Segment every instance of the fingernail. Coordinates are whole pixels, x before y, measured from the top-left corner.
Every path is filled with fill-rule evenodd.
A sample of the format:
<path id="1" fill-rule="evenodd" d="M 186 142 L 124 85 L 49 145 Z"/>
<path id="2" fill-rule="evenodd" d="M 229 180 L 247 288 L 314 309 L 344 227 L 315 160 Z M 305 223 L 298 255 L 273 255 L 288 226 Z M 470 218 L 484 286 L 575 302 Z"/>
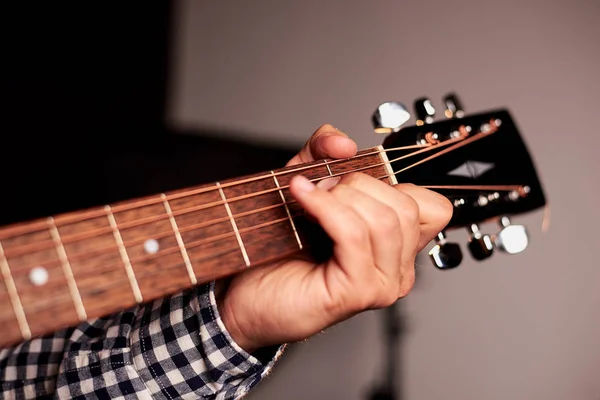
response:
<path id="1" fill-rule="evenodd" d="M 296 180 L 295 184 L 299 190 L 306 192 L 311 192 L 315 190 L 316 186 L 309 180 L 305 177 L 301 175 L 299 175 L 294 178 L 295 182 Z"/>
<path id="2" fill-rule="evenodd" d="M 319 181 L 316 186 L 320 189 L 324 190 L 328 190 L 335 186 L 341 179 L 341 177 L 332 177 L 334 178 L 329 178 Z"/>

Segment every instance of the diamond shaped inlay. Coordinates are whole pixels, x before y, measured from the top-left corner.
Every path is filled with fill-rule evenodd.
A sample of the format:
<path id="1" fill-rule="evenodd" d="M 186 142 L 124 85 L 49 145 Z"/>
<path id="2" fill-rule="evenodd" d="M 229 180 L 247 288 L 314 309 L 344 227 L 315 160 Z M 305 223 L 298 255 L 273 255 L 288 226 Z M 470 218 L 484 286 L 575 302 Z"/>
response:
<path id="1" fill-rule="evenodd" d="M 462 176 L 475 179 L 479 177 L 488 171 L 494 168 L 494 164 L 490 163 L 471 161 L 467 161 L 461 165 L 457 168 L 449 172 L 448 171 L 448 175 Z"/>

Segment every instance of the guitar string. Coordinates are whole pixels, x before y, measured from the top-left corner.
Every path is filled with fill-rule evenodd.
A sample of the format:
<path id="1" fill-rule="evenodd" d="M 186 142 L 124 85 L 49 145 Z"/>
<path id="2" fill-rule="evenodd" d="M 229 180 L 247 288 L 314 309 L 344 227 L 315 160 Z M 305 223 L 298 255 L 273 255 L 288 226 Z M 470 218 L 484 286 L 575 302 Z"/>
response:
<path id="1" fill-rule="evenodd" d="M 179 251 L 178 246 L 172 246 L 154 255 L 149 255 L 131 258 L 130 262 L 134 265 L 141 262 L 152 261 L 158 262 L 162 258 Z M 194 264 L 210 261 L 229 253 L 240 251 L 239 245 L 234 241 L 234 245 L 225 250 L 210 254 L 206 256 L 194 259 Z M 228 232 L 224 234 L 190 243 L 186 247 L 190 249 L 216 241 L 227 239 L 234 238 L 236 232 Z M 281 223 L 286 223 L 290 220 L 287 217 L 250 227 L 240 229 L 240 233 L 244 233 Z M 72 304 L 72 301 L 68 298 L 64 298 L 56 297 L 54 301 L 46 302 L 40 306 L 36 307 L 35 312 L 51 307 L 61 302 Z M 114 282 L 109 282 L 104 285 L 94 287 L 90 289 L 78 288 L 82 294 L 88 294 L 89 291 L 104 291 L 109 289 L 114 286 Z M 489 189 L 496 190 L 512 190 L 519 185 L 489 186 L 482 185 L 477 187 L 485 190 Z M 154 274 L 143 269 L 136 272 L 136 279 L 138 282 Z M 246 241 L 245 244 L 248 245 L 264 242 L 263 238 L 258 238 L 254 240 Z M 240 268 L 231 272 L 234 273 L 242 271 L 246 268 L 240 254 Z M 445 186 L 442 188 L 455 189 L 463 189 L 463 186 Z M 293 218 L 305 215 L 302 213 L 291 215 L 292 219 Z M 385 179 L 394 174 L 383 175 L 380 179 Z M 259 260 L 254 263 L 263 264 L 264 260 Z M 80 273 L 89 273 L 93 271 L 80 271 Z M 301 249 L 296 249 L 290 253 L 299 251 Z M 304 249 L 306 249 L 309 244 L 305 244 Z M 106 271 L 111 271 L 111 268 L 106 268 Z M 118 266 L 120 264 L 116 263 L 111 265 Z M 182 261 L 176 264 L 183 264 L 183 259 Z M 174 268 L 170 266 L 166 270 Z M 20 275 L 17 272 L 15 276 Z"/>
<path id="2" fill-rule="evenodd" d="M 97 296 L 104 292 L 113 288 L 116 286 L 120 287 L 124 290 L 130 291 L 129 280 L 124 277 L 121 281 L 108 281 L 100 285 L 95 285 L 89 288 L 78 287 L 79 292 L 85 297 L 88 295 Z M 233 273 L 241 271 L 247 268 L 243 260 L 237 241 L 233 241 L 234 245 L 222 251 L 212 253 L 206 256 L 194 259 L 195 264 L 209 261 L 215 258 L 220 257 L 233 252 L 238 252 L 240 259 L 239 269 L 234 270 Z M 55 296 L 51 299 L 45 300 L 41 303 L 36 304 L 33 310 L 28 310 L 29 313 L 34 312 L 38 313 L 59 304 L 73 305 L 72 299 L 67 296 Z M 136 270 L 136 281 L 140 282 L 154 274 L 142 268 L 141 273 Z M 171 251 L 157 255 L 156 260 L 174 253 L 178 252 L 179 248 L 176 246 L 167 249 Z M 119 268 L 122 264 L 114 263 L 116 264 L 105 265 L 102 272 L 112 272 L 116 270 L 113 266 Z M 79 281 L 89 278 L 90 273 L 97 272 L 97 270 L 78 271 L 84 275 L 79 277 Z M 263 239 L 255 239 L 257 240 L 247 241 L 246 244 L 255 244 L 263 241 Z M 185 269 L 183 258 L 182 260 L 174 266 L 181 265 L 183 272 Z M 175 267 L 167 264 L 167 268 L 161 268 L 161 271 L 170 270 Z M 132 264 L 139 261 L 135 259 L 131 259 Z M 232 231 L 230 237 L 234 238 L 234 234 Z M 60 293 L 68 293 L 65 290 Z M 133 291 L 132 294 L 132 301 L 134 298 Z"/>
<path id="3" fill-rule="evenodd" d="M 420 187 L 431 189 L 477 190 L 492 191 L 512 191 L 521 189 L 521 185 L 511 185 L 447 186 L 440 186 L 424 185 Z M 72 264 L 110 251 L 114 251 L 118 250 L 118 244 L 111 245 L 84 252 L 79 252 L 73 255 L 69 256 L 69 260 Z M 180 233 L 193 232 L 205 227 L 220 223 L 229 221 L 229 217 L 224 217 L 219 219 L 183 227 L 179 229 Z M 235 233 L 233 231 L 189 243 L 185 246 L 188 250 L 193 248 L 197 245 L 206 244 L 210 242 L 232 237 Z M 297 199 L 288 201 L 238 214 L 236 215 L 249 215 L 264 211 L 297 203 Z M 124 246 L 130 249 L 143 243 L 147 238 L 124 242 Z M 172 236 L 173 232 L 171 230 L 152 235 L 152 239 L 159 239 Z M 131 258 L 131 262 L 143 262 L 148 260 L 148 255 L 135 258 Z M 61 265 L 59 259 L 45 263 L 45 266 L 50 267 Z M 162 250 L 162 255 L 169 254 L 180 250 L 178 246 L 173 246 L 170 253 L 166 253 Z M 288 221 L 290 217 L 282 217 L 280 220 L 272 221 L 274 224 L 284 221 Z M 391 177 L 391 173 L 375 179 L 385 179 Z M 252 228 L 260 229 L 266 225 L 262 224 L 261 226 L 252 226 Z M 18 272 L 23 268 L 15 267 L 13 272 Z M 9 254 L 11 258 L 18 257 L 18 254 Z M 290 215 L 294 218 L 303 214 Z M 239 231 L 246 234 L 248 229 Z"/>
<path id="4" fill-rule="evenodd" d="M 189 251 L 199 246 L 230 238 L 234 236 L 236 232 L 227 232 L 222 234 L 209 237 L 186 244 L 186 249 Z M 160 254 L 139 256 L 130 258 L 132 263 L 139 263 L 153 260 L 179 251 L 179 246 L 174 246 L 161 250 Z M 475 188 L 480 190 L 497 191 L 505 191 L 516 190 L 521 186 L 517 185 L 492 185 L 488 186 L 483 185 L 479 186 L 471 186 L 465 188 L 470 191 Z M 290 217 L 286 217 L 260 224 L 240 229 L 239 232 L 244 234 L 262 228 L 284 222 L 287 223 Z M 94 256 L 94 252 L 81 253 L 76 257 L 70 257 L 71 262 L 75 262 L 81 260 Z M 25 274 L 25 268 L 17 268 L 13 270 L 15 276 Z M 466 189 L 461 186 L 443 186 L 442 189 Z M 106 249 L 102 252 L 109 250 L 115 250 L 118 246 L 112 246 Z M 293 218 L 304 215 L 304 212 L 290 216 Z M 392 175 L 384 175 L 378 179 L 385 179 Z M 83 270 L 79 270 L 80 274 L 86 272 Z M 47 266 L 51 266 L 48 262 Z"/>
<path id="5" fill-rule="evenodd" d="M 179 252 L 179 246 L 172 246 L 162 250 L 155 255 L 149 255 L 133 257 L 129 261 L 134 265 L 144 262 L 153 261 L 160 264 L 160 259 Z M 225 250 L 211 253 L 202 257 L 194 258 L 193 262 L 196 264 L 209 261 L 229 253 L 241 251 L 236 241 L 232 241 L 232 245 Z M 234 238 L 236 232 L 228 232 L 223 234 L 199 240 L 188 244 L 186 248 L 190 250 L 202 245 Z M 29 312 L 38 312 L 61 303 L 72 304 L 70 297 L 61 297 L 57 296 L 53 299 L 37 305 L 34 310 L 29 310 Z M 82 295 L 86 295 L 95 292 L 103 292 L 116 286 L 114 282 L 108 282 L 102 285 L 97 285 L 90 288 L 78 288 Z M 264 223 L 246 228 L 240 229 L 240 233 L 246 233 L 258 229 L 282 223 L 286 223 L 290 220 L 286 217 Z M 148 269 L 136 270 L 136 281 L 139 282 L 153 275 L 152 271 Z M 118 261 L 113 264 L 105 265 L 103 269 L 107 272 L 109 271 L 118 270 L 121 266 Z M 85 279 L 95 270 L 89 269 L 77 271 L 83 275 L 79 277 L 80 282 Z M 245 241 L 246 246 L 264 242 L 264 238 L 258 238 L 253 240 Z M 13 276 L 18 277 L 24 275 L 23 271 L 13 271 Z M 240 260 L 239 269 L 240 271 L 244 269 L 245 265 L 241 259 L 241 253 L 239 253 Z M 303 212 L 291 215 L 292 218 L 303 216 Z M 255 260 L 254 264 L 261 264 L 265 260 Z M 161 270 L 170 270 L 174 267 L 170 265 Z M 123 286 L 128 287 L 128 282 L 124 280 Z M 183 260 L 174 265 L 182 265 Z M 383 180 L 391 175 L 384 175 Z M 308 248 L 305 242 L 303 249 Z M 294 244 L 294 252 L 301 250 L 296 249 Z M 456 188 L 461 189 L 458 185 Z"/>
<path id="6" fill-rule="evenodd" d="M 404 149 L 417 148 L 421 149 L 396 158 L 389 161 L 353 170 L 352 172 L 368 169 L 383 165 L 388 164 L 428 151 L 441 147 L 443 147 L 462 140 L 464 136 L 462 137 L 453 138 L 441 143 L 423 146 L 419 145 L 414 145 L 385 149 L 380 149 L 373 151 L 366 150 L 361 154 L 345 159 L 340 159 L 328 161 L 319 160 L 304 166 L 289 170 L 280 170 L 278 173 L 248 178 L 227 183 L 221 185 L 221 187 L 229 187 L 263 179 L 268 179 L 275 175 L 287 174 L 306 169 L 315 169 L 325 165 L 357 159 L 371 155 L 385 153 Z M 79 213 L 73 216 L 69 215 L 61 215 L 54 217 L 55 223 L 58 219 L 63 222 L 63 226 L 72 223 L 81 222 L 104 215 L 103 213 L 98 215 L 89 215 L 99 213 L 100 209 L 95 209 L 87 212 Z M 111 208 L 115 214 L 125 210 L 142 207 L 137 203 L 144 203 L 145 206 L 158 203 L 159 199 L 154 196 L 148 199 L 135 201 L 121 205 L 113 205 Z M 23 227 L 19 226 L 6 228 L 0 232 L 5 234 L 14 230 L 21 230 L 20 234 L 26 234 L 38 231 L 44 230 L 46 226 L 41 227 L 42 221 L 38 221 L 39 228 L 35 229 L 36 223 L 31 223 Z M 217 185 L 204 188 L 192 189 L 186 192 L 176 193 L 172 193 L 165 197 L 167 201 L 176 198 L 181 198 L 198 194 L 199 191 L 207 192 L 216 190 Z M 227 199 L 229 203 L 240 200 L 287 188 L 290 186 L 286 185 L 281 187 Z M 194 207 L 193 211 L 220 205 L 225 204 L 222 200 Z M 478 139 L 481 135 L 494 133 L 497 129 L 492 129 L 491 131 L 474 134 L 469 140 Z M 176 211 L 179 213 L 185 213 L 185 209 Z M 330 177 L 325 176 L 320 179 L 326 179 Z M 156 217 L 150 217 L 146 219 L 149 220 Z M 344 173 L 332 175 L 339 176 Z M 128 224 L 134 225 L 129 220 Z M 165 199 L 161 196 L 160 201 Z M 8 238 L 4 235 L 2 239 Z M 466 129 L 461 128 L 466 133 Z M 26 228 L 31 228 L 28 232 Z M 459 147 L 460 145 L 451 147 Z"/>
<path id="7" fill-rule="evenodd" d="M 231 274 L 239 273 L 247 268 L 240 252 L 240 249 L 236 241 L 234 245 L 225 250 L 202 257 L 194 259 L 194 263 L 199 263 L 206 262 L 233 252 L 239 252 L 240 263 L 237 269 L 232 269 Z M 69 297 L 64 297 L 56 296 L 51 299 L 37 304 L 33 311 L 37 313 L 62 303 L 72 305 L 74 301 Z M 103 292 L 111 289 L 120 284 L 116 281 L 109 281 L 101 285 L 97 285 L 90 288 L 79 288 L 80 294 L 85 295 L 90 294 L 94 295 L 94 292 Z M 143 269 L 141 274 L 136 273 L 136 279 L 138 282 L 153 275 L 154 274 Z M 264 242 L 264 239 L 258 238 L 254 240 L 247 241 L 246 244 L 254 244 Z M 124 279 L 120 283 L 125 290 L 130 289 L 128 280 Z M 284 254 L 283 257 L 287 254 L 291 255 L 298 252 L 296 249 Z M 310 244 L 303 246 L 303 250 L 310 248 Z M 264 263 L 269 261 L 267 260 L 259 260 L 258 263 Z M 161 254 L 158 259 L 169 254 Z M 184 264 L 182 259 L 182 261 L 175 266 Z M 113 271 L 113 269 L 106 269 L 107 272 Z M 225 274 L 216 278 L 219 278 L 230 274 Z M 160 269 L 167 270 L 174 267 Z M 86 271 L 88 274 L 94 271 Z M 83 279 L 88 278 L 87 274 Z M 230 237 L 234 237 L 233 232 Z M 192 287 L 191 282 L 188 287 Z M 134 298 L 132 292 L 132 300 Z M 32 310 L 27 311 L 32 313 Z M 147 300 L 152 301 L 153 299 Z"/>
<path id="8" fill-rule="evenodd" d="M 457 129 L 462 134 L 455 138 L 433 144 L 430 143 L 404 146 L 393 148 L 372 150 L 368 149 L 350 158 L 333 160 L 325 159 L 288 169 L 284 168 L 275 173 L 243 179 L 221 184 L 220 187 L 224 188 L 231 187 L 275 176 L 292 173 L 307 169 L 312 169 L 337 163 L 344 162 L 372 155 L 407 149 L 419 148 L 421 149 L 388 162 L 389 163 L 440 147 L 443 147 L 458 141 L 472 141 L 474 137 L 482 134 L 486 135 L 497 132 L 498 126 L 495 119 L 491 119 L 486 132 L 479 132 L 466 139 L 470 135 L 464 124 Z M 159 198 L 155 196 L 140 200 L 115 205 L 111 207 L 114 213 L 159 203 L 166 198 L 167 201 L 213 191 L 218 189 L 217 185 L 174 192 Z M 23 226 L 8 227 L 0 231 L 3 240 L 15 235 L 22 235 L 44 230 L 46 227 L 43 221 L 36 221 Z M 65 225 L 71 223 L 81 222 L 104 215 L 100 209 L 94 209 L 87 212 L 82 212 L 75 215 L 61 215 L 54 217 L 55 223 Z M 206 206 L 225 204 L 221 201 Z M 15 232 L 13 235 L 3 236 L 8 232 Z M 228 202 L 237 200 L 237 198 L 231 198 Z M 371 167 L 387 164 L 382 163 Z M 239 199 L 247 198 L 241 195 Z"/>
<path id="9" fill-rule="evenodd" d="M 224 200 L 220 200 L 196 206 L 188 207 L 173 212 L 173 216 L 180 216 L 188 213 L 219 206 L 224 204 Z M 121 229 L 125 229 L 168 218 L 165 214 L 158 216 L 153 216 L 125 222 L 120 224 Z M 289 188 L 288 184 L 270 189 L 239 196 L 227 199 L 227 203 L 238 201 Z M 67 235 L 63 236 L 63 241 L 70 243 L 73 237 L 79 238 L 80 235 L 83 239 L 105 233 L 110 233 L 113 231 L 108 227 L 91 230 L 83 234 Z M 406 146 L 390 149 L 380 150 L 359 155 L 346 159 L 333 160 L 338 162 L 362 158 L 371 155 L 380 154 L 384 152 L 401 150 L 407 148 L 413 148 L 416 146 Z M 89 216 L 86 214 L 97 213 L 97 210 L 92 210 L 88 213 L 80 214 L 81 218 L 76 221 L 74 217 L 72 222 L 70 219 L 67 223 L 63 222 L 62 226 L 74 223 L 84 222 L 91 219 L 104 216 L 105 214 Z M 39 231 L 43 231 L 48 225 L 22 232 L 18 234 L 28 234 Z M 350 171 L 353 172 L 373 168 L 387 164 L 382 162 L 382 163 L 372 165 Z M 315 169 L 326 165 L 322 164 L 302 167 L 292 171 L 307 169 Z M 245 180 L 253 179 L 257 180 L 264 179 L 272 179 L 273 175 L 269 174 L 255 178 L 250 178 Z M 391 161 L 394 162 L 421 152 L 420 151 L 407 154 Z M 53 218 L 58 225 L 57 220 L 63 220 L 63 216 L 57 216 Z M 114 211 L 119 206 L 112 206 L 113 214 L 124 211 Z M 332 176 L 326 176 L 312 180 L 315 181 L 329 178 Z M 2 233 L 11 232 L 11 227 L 0 232 Z M 150 205 L 157 203 L 156 199 L 152 198 L 152 204 L 145 204 Z M 435 146 L 427 146 L 427 148 L 421 150 L 429 150 Z M 24 230 L 32 224 L 29 224 L 20 230 Z M 4 240 L 11 237 L 11 236 L 1 238 L 0 240 Z M 215 187 L 211 187 L 206 191 L 212 191 Z M 168 195 L 166 201 L 173 200 Z M 344 173 L 333 175 L 338 176 L 344 175 Z M 223 188 L 227 184 L 222 184 Z M 14 227 L 15 230 L 20 227 Z M 192 189 L 195 191 L 199 189 Z"/>
<path id="10" fill-rule="evenodd" d="M 466 189 L 471 190 L 475 189 L 482 190 L 514 190 L 520 187 L 519 185 L 497 185 L 495 186 L 491 185 L 487 186 L 483 185 L 479 186 L 428 186 L 426 185 L 421 187 L 445 189 Z M 271 221 L 267 223 L 261 224 L 258 226 L 253 226 L 240 230 L 244 233 L 267 226 L 288 221 L 287 217 L 275 221 Z M 155 259 L 169 255 L 164 253 L 153 257 L 145 257 L 136 259 L 132 259 L 132 261 L 139 262 Z M 222 234 L 219 238 L 207 238 L 207 240 L 197 241 L 196 246 L 224 238 Z M 384 179 L 398 174 L 398 172 L 385 175 L 376 179 Z M 200 260 L 207 260 L 223 254 L 213 254 Z M 235 246 L 234 248 L 227 252 L 239 250 L 238 246 Z M 231 232 L 224 236 L 232 236 L 234 232 Z M 177 247 L 172 247 L 173 251 L 178 251 Z M 295 218 L 301 214 L 292 216 Z M 278 206 L 284 205 L 283 203 Z M 194 244 L 190 244 L 194 247 Z M 143 275 L 149 275 L 148 273 Z M 347 173 L 353 172 L 351 171 Z"/>
<path id="11" fill-rule="evenodd" d="M 53 248 L 54 243 L 47 240 L 31 244 L 27 244 L 13 247 L 9 253 L 11 257 L 19 256 L 30 252 Z M 81 234 L 65 235 L 61 238 L 64 245 L 72 244 L 77 241 L 83 240 L 103 234 L 108 234 L 112 233 L 112 229 L 108 227 L 91 230 Z M 131 228 L 145 225 L 169 218 L 165 213 L 164 215 L 141 218 L 123 223 L 118 224 L 121 232 Z M 255 197 L 289 188 L 289 184 L 227 199 L 227 204 L 234 202 Z M 198 206 L 189 207 L 172 212 L 175 217 L 210 208 L 225 204 L 222 200 Z M 368 170 L 388 164 L 388 162 L 383 162 L 355 169 L 353 170 L 311 179 L 310 180 L 314 182 L 335 177 L 346 175 L 350 173 Z M 472 136 L 469 142 L 460 141 L 444 151 L 444 153 L 479 139 L 490 134 L 481 132 Z M 389 161 L 390 164 L 422 152 L 431 150 L 431 147 L 403 155 Z M 223 222 L 229 219 L 223 217 L 215 220 L 203 222 L 202 225 L 204 227 Z M 233 217 L 240 217 L 263 211 L 265 209 L 257 209 L 234 215 Z M 129 246 L 142 243 L 144 240 L 140 239 L 135 241 L 129 241 L 125 244 Z M 399 174 L 402 171 L 397 171 L 390 175 L 383 176 L 378 178 L 379 179 Z M 440 152 L 428 158 L 428 160 L 443 154 Z M 281 203 L 277 206 L 283 206 L 290 203 Z M 392 151 L 388 149 L 378 153 Z M 272 178 L 272 174 L 267 177 L 262 179 Z M 188 226 L 187 230 L 192 230 Z M 458 141 L 454 140 L 451 144 Z M 181 229 L 185 231 L 186 227 Z"/>
<path id="12" fill-rule="evenodd" d="M 372 150 L 366 149 L 360 154 L 344 159 L 324 159 L 297 166 L 284 167 L 273 174 L 277 176 L 309 169 L 314 169 L 328 165 L 355 160 L 373 155 L 395 151 L 417 148 L 422 149 L 401 157 L 406 158 L 424 151 L 428 151 L 451 144 L 462 138 L 454 138 L 437 144 L 411 145 L 385 149 Z M 23 226 L 8 227 L 0 230 L 1 240 L 17 235 L 26 234 L 44 230 L 46 226 L 45 220 L 39 220 Z M 74 215 L 58 215 L 54 217 L 57 224 L 64 225 L 80 222 L 99 217 L 104 215 L 103 209 L 95 208 L 86 212 L 81 212 Z M 121 212 L 150 205 L 162 203 L 163 198 L 151 195 L 149 198 L 131 201 L 123 204 L 117 204 L 110 206 L 114 213 Z M 217 190 L 217 185 L 177 191 L 166 194 L 167 201 L 188 197 Z M 274 177 L 271 173 L 262 175 L 220 184 L 223 189 Z M 209 207 L 224 204 L 223 200 L 208 204 Z M 227 202 L 245 199 L 245 195 L 238 198 L 230 198 Z M 7 232 L 17 232 L 12 235 L 4 236 Z M 281 189 L 287 188 L 289 186 L 282 186 Z M 371 167 L 386 164 L 382 163 Z M 322 179 L 332 177 L 328 176 Z"/>
<path id="13" fill-rule="evenodd" d="M 397 172 L 390 175 L 385 175 L 387 176 L 396 175 L 397 173 Z M 287 219 L 285 219 L 285 218 L 281 220 L 283 221 Z M 346 172 L 349 173 L 354 171 L 349 171 L 351 172 Z M 371 168 L 375 167 L 373 166 L 371 167 L 369 168 Z M 340 175 L 344 175 L 342 174 L 337 174 Z M 251 227 L 250 230 L 252 229 Z M 211 239 L 214 240 L 216 239 Z M 256 229 L 258 229 L 257 227 Z"/>

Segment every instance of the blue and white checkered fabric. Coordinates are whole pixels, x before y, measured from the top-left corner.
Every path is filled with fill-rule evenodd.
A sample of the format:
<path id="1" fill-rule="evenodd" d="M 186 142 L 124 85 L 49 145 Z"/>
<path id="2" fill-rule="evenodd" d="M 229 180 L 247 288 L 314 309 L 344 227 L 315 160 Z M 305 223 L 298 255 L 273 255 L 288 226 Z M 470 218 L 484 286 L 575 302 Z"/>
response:
<path id="1" fill-rule="evenodd" d="M 239 399 L 267 375 L 285 347 L 277 348 L 266 362 L 244 351 L 233 341 L 219 317 L 214 295 L 214 282 L 158 301 L 136 307 L 108 317 L 86 322 L 76 327 L 22 343 L 14 347 L 0 350 L 0 399 L 171 399 Z"/>

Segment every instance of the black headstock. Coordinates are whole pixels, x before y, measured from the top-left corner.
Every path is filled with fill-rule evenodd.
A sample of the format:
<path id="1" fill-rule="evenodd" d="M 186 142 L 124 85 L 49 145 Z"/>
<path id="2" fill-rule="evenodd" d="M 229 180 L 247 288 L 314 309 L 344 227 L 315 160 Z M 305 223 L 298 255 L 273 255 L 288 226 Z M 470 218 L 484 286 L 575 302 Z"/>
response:
<path id="1" fill-rule="evenodd" d="M 454 205 L 454 216 L 445 230 L 467 228 L 470 233 L 469 250 L 474 259 L 481 260 L 488 258 L 496 248 L 512 254 L 523 251 L 528 245 L 527 230 L 521 225 L 511 225 L 509 217 L 542 208 L 546 203 L 545 196 L 530 155 L 509 112 L 503 108 L 475 114 L 466 114 L 456 95 L 450 94 L 443 99 L 444 115 L 442 120 L 435 120 L 435 107 L 429 99 L 421 98 L 414 102 L 415 126 L 402 127 L 410 118 L 410 114 L 401 103 L 387 102 L 379 106 L 372 119 L 377 133 L 390 133 L 382 143 L 398 182 L 408 182 L 429 188 L 438 192 L 449 198 Z M 462 262 L 460 247 L 453 243 L 448 243 L 443 231 L 438 238 L 438 244 L 429 252 L 434 264 L 440 268 L 453 268 Z M 488 235 L 479 231 L 479 224 L 495 219 L 501 228 L 497 234 Z"/>

